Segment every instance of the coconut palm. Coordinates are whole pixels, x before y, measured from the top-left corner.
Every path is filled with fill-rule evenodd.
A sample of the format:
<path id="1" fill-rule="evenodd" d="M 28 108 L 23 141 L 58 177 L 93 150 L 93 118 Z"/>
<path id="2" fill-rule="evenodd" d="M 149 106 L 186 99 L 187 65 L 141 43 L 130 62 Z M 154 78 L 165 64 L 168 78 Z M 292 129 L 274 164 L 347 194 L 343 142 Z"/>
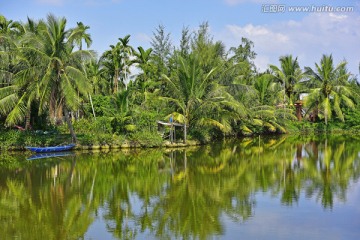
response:
<path id="1" fill-rule="evenodd" d="M 16 47 L 20 36 L 24 33 L 24 27 L 19 22 L 6 19 L 4 16 L 0 15 L 0 75 L 0 87 L 8 86 L 11 84 L 13 75 L 15 70 L 14 68 L 16 59 L 15 51 L 12 50 L 17 48 Z"/>
<path id="2" fill-rule="evenodd" d="M 261 74 L 255 78 L 253 85 L 248 88 L 248 96 L 252 96 L 252 105 L 248 106 L 250 111 L 249 110 L 250 119 L 246 125 L 259 126 L 264 128 L 271 132 L 277 132 L 285 133 L 286 131 L 282 125 L 285 118 L 290 119 L 294 119 L 294 116 L 290 110 L 284 107 L 279 108 L 275 103 L 278 90 L 278 86 L 271 74 Z M 249 129 L 244 128 L 243 131 L 247 130 L 250 134 Z"/>
<path id="3" fill-rule="evenodd" d="M 293 98 L 295 93 L 296 93 L 296 89 L 297 85 L 302 78 L 303 76 L 302 72 L 299 66 L 299 64 L 297 58 L 293 59 L 292 55 L 287 55 L 279 58 L 280 64 L 280 68 L 274 65 L 270 65 L 270 68 L 273 72 L 276 81 L 277 81 L 283 86 L 284 90 L 284 96 L 286 95 L 289 100 L 290 104 L 297 100 Z M 284 100 L 284 105 L 285 103 L 285 98 Z"/>
<path id="4" fill-rule="evenodd" d="M 82 50 L 82 45 L 84 39 L 88 49 L 92 43 L 92 39 L 90 34 L 86 32 L 90 27 L 89 26 L 85 26 L 82 22 L 77 22 L 77 27 L 73 29 L 70 36 L 69 37 L 69 41 L 73 41 L 79 48 L 79 50 Z"/>
<path id="5" fill-rule="evenodd" d="M 7 119 L 15 119 L 15 121 L 20 122 L 26 114 L 26 121 L 25 128 L 28 129 L 30 125 L 30 110 L 31 104 L 34 99 L 34 94 L 32 94 L 30 98 L 20 98 L 20 102 L 21 102 L 28 107 L 20 109 L 12 109 L 19 98 L 19 92 L 23 92 L 28 87 L 23 85 L 23 82 L 18 82 L 14 77 L 15 74 L 28 66 L 30 62 L 26 59 L 20 56 L 19 50 L 22 45 L 21 40 L 25 34 L 36 32 L 37 24 L 32 20 L 28 18 L 28 22 L 22 26 L 19 22 L 14 22 L 11 20 L 7 21 L 4 17 L 1 16 L 1 31 L 0 38 L 1 46 L 3 50 L 1 60 L 3 60 L 2 65 L 2 72 L 4 75 L 2 87 L 0 90 L 0 113 L 5 116 L 7 115 Z M 23 114 L 17 114 L 20 110 Z M 12 125 L 11 121 L 6 123 Z"/>
<path id="6" fill-rule="evenodd" d="M 6 121 L 10 126 L 22 120 L 25 114 L 29 110 L 31 103 L 36 100 L 39 106 L 39 113 L 49 110 L 50 114 L 50 118 L 56 122 L 56 118 L 64 115 L 74 142 L 76 142 L 76 136 L 69 118 L 69 110 L 74 110 L 78 108 L 81 96 L 86 97 L 91 90 L 91 86 L 87 80 L 84 69 L 83 60 L 89 59 L 93 56 L 90 51 L 75 51 L 69 38 L 73 30 L 66 30 L 66 18 L 57 18 L 53 15 L 47 15 L 47 22 L 39 21 L 36 32 L 29 32 L 24 38 L 19 49 L 21 60 L 19 63 L 20 70 L 15 74 L 15 92 L 7 95 L 0 95 L 1 99 L 0 104 L 2 113 L 9 113 Z M 81 93 L 78 96 L 77 92 Z"/>
<path id="7" fill-rule="evenodd" d="M 185 127 L 184 136 L 184 141 L 186 141 L 186 127 L 190 125 L 193 126 L 210 125 L 218 127 L 222 132 L 229 132 L 231 128 L 230 125 L 230 120 L 235 118 L 231 110 L 235 110 L 234 113 L 241 114 L 244 110 L 241 104 L 237 102 L 225 91 L 225 87 L 221 86 L 211 78 L 214 73 L 217 69 L 215 67 L 208 72 L 203 72 L 201 68 L 198 56 L 193 53 L 186 58 L 179 56 L 177 57 L 178 67 L 174 75 L 170 76 L 162 75 L 168 85 L 169 89 L 168 95 L 160 97 L 162 99 L 174 103 L 176 106 L 176 110 L 174 116 L 179 122 L 183 123 Z"/>
<path id="8" fill-rule="evenodd" d="M 305 67 L 306 74 L 310 76 L 310 82 L 314 87 L 305 100 L 305 104 L 309 109 L 322 110 L 326 125 L 331 117 L 333 111 L 341 121 L 344 121 L 344 116 L 341 107 L 342 102 L 347 107 L 354 108 L 354 99 L 358 97 L 356 93 L 351 89 L 349 80 L 350 74 L 346 70 L 346 61 L 339 63 L 335 68 L 334 65 L 332 55 L 323 55 L 320 64 L 315 63 L 315 70 L 309 67 Z"/>

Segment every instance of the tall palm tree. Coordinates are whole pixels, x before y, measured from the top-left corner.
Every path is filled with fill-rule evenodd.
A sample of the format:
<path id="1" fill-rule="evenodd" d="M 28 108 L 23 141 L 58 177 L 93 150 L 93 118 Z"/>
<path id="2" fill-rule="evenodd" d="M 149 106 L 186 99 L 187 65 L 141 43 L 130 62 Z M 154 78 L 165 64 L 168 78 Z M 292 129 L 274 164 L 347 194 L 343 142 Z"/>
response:
<path id="1" fill-rule="evenodd" d="M 350 74 L 346 70 L 346 66 L 347 62 L 341 62 L 335 68 L 332 55 L 323 55 L 320 64 L 315 63 L 315 70 L 309 67 L 305 67 L 306 74 L 310 76 L 310 82 L 314 87 L 306 99 L 304 104 L 311 109 L 318 109 L 323 111 L 325 122 L 327 124 L 332 115 L 333 110 L 340 120 L 344 121 L 344 116 L 341 107 L 341 103 L 350 108 L 354 108 L 354 99 L 359 97 L 351 88 L 349 80 Z"/>
<path id="2" fill-rule="evenodd" d="M 129 44 L 130 35 L 128 35 L 123 38 L 119 38 L 119 42 L 115 45 L 110 45 L 111 49 L 104 52 L 101 58 L 101 60 L 104 66 L 106 73 L 111 77 L 112 81 L 113 89 L 113 93 L 117 93 L 119 90 L 119 81 L 121 81 L 123 85 L 127 88 L 126 79 L 129 72 L 129 68 L 131 64 L 130 57 L 133 52 L 133 48 Z"/>
<path id="3" fill-rule="evenodd" d="M 127 35 L 123 38 L 119 38 L 119 41 L 121 48 L 122 63 L 123 69 L 123 80 L 122 80 L 125 85 L 126 90 L 128 85 L 127 81 L 127 77 L 130 72 L 129 69 L 132 63 L 130 60 L 131 55 L 133 54 L 134 50 L 129 44 L 130 39 L 130 35 Z"/>
<path id="4" fill-rule="evenodd" d="M 47 22 L 40 21 L 38 25 L 36 33 L 30 33 L 23 38 L 22 45 L 19 50 L 22 61 L 19 65 L 23 66 L 15 76 L 16 82 L 16 95 L 9 95 L 1 100 L 2 112 L 9 112 L 6 122 L 9 124 L 14 124 L 22 120 L 24 113 L 30 108 L 30 102 L 36 100 L 39 105 L 39 113 L 49 110 L 51 119 L 56 121 L 56 117 L 64 115 L 74 142 L 78 141 L 69 118 L 69 110 L 73 110 L 77 109 L 81 97 L 86 97 L 91 90 L 91 86 L 87 80 L 85 73 L 83 61 L 87 59 L 91 59 L 94 55 L 89 51 L 75 51 L 69 38 L 71 34 L 72 30 L 66 30 L 66 18 L 58 18 L 50 14 L 47 17 Z M 80 96 L 76 92 L 80 92 Z"/>
<path id="5" fill-rule="evenodd" d="M 110 45 L 110 50 L 105 51 L 101 57 L 101 61 L 104 67 L 104 70 L 106 74 L 110 77 L 111 81 L 111 85 L 113 89 L 113 93 L 117 93 L 119 89 L 118 85 L 120 78 L 120 74 L 122 67 L 122 58 L 120 52 L 120 43 L 115 44 L 117 45 Z"/>
<path id="6" fill-rule="evenodd" d="M 109 87 L 104 76 L 105 69 L 102 66 L 101 60 L 97 60 L 93 59 L 91 61 L 86 64 L 86 70 L 88 78 L 90 81 L 92 85 L 93 90 L 92 91 L 93 94 L 108 94 L 109 92 Z"/>
<path id="7" fill-rule="evenodd" d="M 152 49 L 152 48 L 145 50 L 140 46 L 139 48 L 138 46 L 138 52 L 135 51 L 134 54 L 136 58 L 133 62 L 136 64 L 139 69 L 140 67 L 141 72 L 137 77 L 135 83 L 139 88 L 140 86 L 141 93 L 144 93 L 149 85 L 148 79 L 148 75 L 151 74 L 150 64 L 149 62 L 151 57 Z"/>

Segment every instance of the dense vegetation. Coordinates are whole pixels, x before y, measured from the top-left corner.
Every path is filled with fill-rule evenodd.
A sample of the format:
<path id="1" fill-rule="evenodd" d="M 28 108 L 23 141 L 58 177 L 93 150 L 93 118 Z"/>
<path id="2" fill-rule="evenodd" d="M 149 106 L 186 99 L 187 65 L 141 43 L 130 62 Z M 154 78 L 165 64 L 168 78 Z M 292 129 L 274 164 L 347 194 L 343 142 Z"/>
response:
<path id="1" fill-rule="evenodd" d="M 48 145 L 66 141 L 65 133 L 70 132 L 72 140 L 84 144 L 122 144 L 126 141 L 148 146 L 162 145 L 162 138 L 168 134 L 168 129 L 159 134 L 157 120 L 168 121 L 171 115 L 177 123 L 185 124 L 185 130 L 176 130 L 177 140 L 191 139 L 204 142 L 220 137 L 296 131 L 306 131 L 356 128 L 360 124 L 358 103 L 360 90 L 356 78 L 346 68 L 346 60 L 336 65 L 331 55 L 323 55 L 315 66 L 301 69 L 297 58 L 290 54 L 279 58 L 279 63 L 271 64 L 266 71 L 260 72 L 253 62 L 257 54 L 253 51 L 254 43 L 245 37 L 238 46 L 227 49 L 221 41 L 214 41 L 205 22 L 194 32 L 184 27 L 179 46 L 173 44 L 164 26 L 158 26 L 154 32 L 151 44 L 152 48 L 134 47 L 130 45 L 131 35 L 120 38 L 101 55 L 89 50 L 92 40 L 88 32 L 89 27 L 80 22 L 74 28 L 68 28 L 66 18 L 58 18 L 50 14 L 47 18 L 36 21 L 29 18 L 26 23 L 14 21 L 0 15 L 0 107 L 1 141 L 10 146 L 34 143 Z M 15 132 L 13 126 L 20 126 L 29 131 Z M 50 131 L 56 134 L 43 136 Z"/>

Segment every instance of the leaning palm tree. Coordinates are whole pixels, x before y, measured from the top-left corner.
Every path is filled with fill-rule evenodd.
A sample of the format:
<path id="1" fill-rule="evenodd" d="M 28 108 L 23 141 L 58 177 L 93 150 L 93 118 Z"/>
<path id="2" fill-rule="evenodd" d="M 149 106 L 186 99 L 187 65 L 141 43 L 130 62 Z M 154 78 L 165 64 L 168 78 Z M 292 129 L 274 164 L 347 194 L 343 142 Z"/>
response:
<path id="1" fill-rule="evenodd" d="M 327 124 L 332 115 L 333 111 L 340 120 L 344 121 L 344 116 L 341 107 L 341 103 L 350 108 L 354 108 L 354 99 L 358 98 L 357 94 L 351 89 L 349 80 L 350 74 L 346 70 L 346 66 L 347 62 L 342 62 L 335 67 L 334 66 L 332 55 L 323 55 L 320 64 L 315 63 L 315 70 L 309 67 L 305 67 L 306 74 L 310 76 L 310 82 L 314 87 L 311 91 L 305 101 L 305 106 L 309 107 L 309 109 L 315 109 L 316 113 L 318 109 L 323 111 L 325 122 Z"/>
<path id="2" fill-rule="evenodd" d="M 50 118 L 56 122 L 56 118 L 64 116 L 69 128 L 73 141 L 77 141 L 76 136 L 69 118 L 69 111 L 77 109 L 79 105 L 81 97 L 86 97 L 91 90 L 91 86 L 87 80 L 85 73 L 83 61 L 92 58 L 93 54 L 89 51 L 74 51 L 73 45 L 69 38 L 71 34 L 71 30 L 66 30 L 66 18 L 57 18 L 53 15 L 48 15 L 46 22 L 40 21 L 35 32 L 29 32 L 24 38 L 21 45 L 18 49 L 21 59 L 18 65 L 19 69 L 15 76 L 15 93 L 0 96 L 2 99 L 0 103 L 2 113 L 9 113 L 6 121 L 10 126 L 22 120 L 25 113 L 29 110 L 31 102 L 37 101 L 39 108 L 39 113 L 49 110 L 50 114 Z"/>

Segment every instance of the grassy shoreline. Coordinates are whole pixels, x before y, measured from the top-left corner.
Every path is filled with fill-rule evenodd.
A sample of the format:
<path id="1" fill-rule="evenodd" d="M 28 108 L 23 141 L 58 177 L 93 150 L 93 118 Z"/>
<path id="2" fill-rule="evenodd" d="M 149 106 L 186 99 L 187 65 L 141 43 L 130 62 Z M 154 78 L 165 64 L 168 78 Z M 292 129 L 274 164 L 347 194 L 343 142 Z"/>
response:
<path id="1" fill-rule="evenodd" d="M 78 143 L 74 150 L 118 149 L 137 148 L 174 148 L 194 146 L 207 144 L 216 140 L 201 141 L 194 136 L 184 144 L 181 139 L 173 143 L 165 139 L 165 140 L 156 132 L 147 132 L 145 131 L 136 135 L 130 136 L 119 135 L 107 133 L 95 134 L 90 133 L 86 134 L 78 134 Z M 0 151 L 26 151 L 25 146 L 51 146 L 64 145 L 70 143 L 69 140 L 71 139 L 70 134 L 58 133 L 48 133 L 48 134 L 31 131 L 8 130 L 1 132 L 0 140 L 1 144 Z M 286 126 L 288 136 L 289 135 L 310 135 L 333 134 L 359 134 L 360 130 L 359 126 L 346 126 L 342 123 L 333 123 L 326 125 L 322 123 L 296 122 L 288 122 Z M 248 137 L 254 137 L 260 135 L 265 136 L 278 135 L 280 134 L 261 132 Z"/>

